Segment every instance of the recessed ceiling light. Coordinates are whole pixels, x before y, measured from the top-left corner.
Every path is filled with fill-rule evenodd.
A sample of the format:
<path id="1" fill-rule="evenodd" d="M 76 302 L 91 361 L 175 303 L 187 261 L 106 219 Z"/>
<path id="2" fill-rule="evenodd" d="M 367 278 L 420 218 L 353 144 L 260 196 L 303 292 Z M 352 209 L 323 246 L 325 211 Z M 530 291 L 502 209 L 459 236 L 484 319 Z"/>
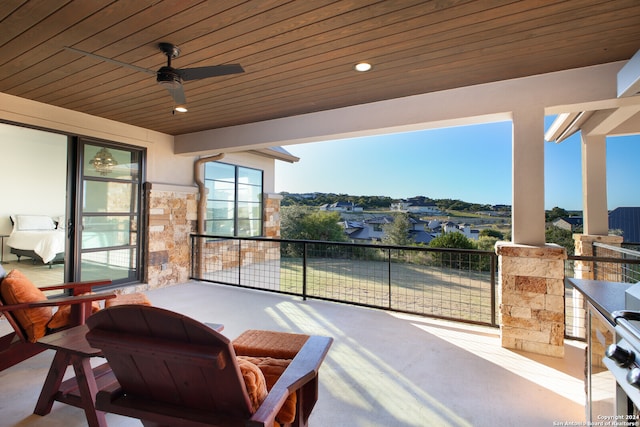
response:
<path id="1" fill-rule="evenodd" d="M 188 111 L 186 107 L 184 106 L 178 106 L 174 108 L 176 112 L 184 113 Z"/>
<path id="2" fill-rule="evenodd" d="M 361 72 L 365 72 L 371 70 L 372 67 L 370 63 L 362 62 L 357 64 L 356 64 L 354 68 L 358 71 Z"/>

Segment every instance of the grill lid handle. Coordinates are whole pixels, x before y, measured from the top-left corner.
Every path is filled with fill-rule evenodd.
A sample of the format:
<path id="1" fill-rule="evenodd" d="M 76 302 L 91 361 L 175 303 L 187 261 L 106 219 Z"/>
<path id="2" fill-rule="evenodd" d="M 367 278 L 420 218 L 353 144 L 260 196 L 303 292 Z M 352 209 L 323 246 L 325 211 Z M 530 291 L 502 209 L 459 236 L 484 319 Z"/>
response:
<path id="1" fill-rule="evenodd" d="M 620 310 L 618 311 L 613 311 L 612 315 L 617 324 L 618 319 L 623 319 L 633 321 L 640 321 L 640 311 L 624 310 Z"/>

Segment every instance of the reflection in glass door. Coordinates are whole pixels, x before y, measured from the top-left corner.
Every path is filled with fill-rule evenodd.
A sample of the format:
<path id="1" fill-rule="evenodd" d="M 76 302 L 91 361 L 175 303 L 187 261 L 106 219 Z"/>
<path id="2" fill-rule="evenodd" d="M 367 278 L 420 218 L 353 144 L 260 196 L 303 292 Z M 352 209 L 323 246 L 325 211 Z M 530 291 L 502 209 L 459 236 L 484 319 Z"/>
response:
<path id="1" fill-rule="evenodd" d="M 76 237 L 77 256 L 76 269 L 77 280 L 111 279 L 115 285 L 140 281 L 140 241 L 139 234 L 141 194 L 142 157 L 144 153 L 142 149 L 107 145 L 95 141 L 81 140 L 80 153 L 81 176 L 77 200 Z"/>

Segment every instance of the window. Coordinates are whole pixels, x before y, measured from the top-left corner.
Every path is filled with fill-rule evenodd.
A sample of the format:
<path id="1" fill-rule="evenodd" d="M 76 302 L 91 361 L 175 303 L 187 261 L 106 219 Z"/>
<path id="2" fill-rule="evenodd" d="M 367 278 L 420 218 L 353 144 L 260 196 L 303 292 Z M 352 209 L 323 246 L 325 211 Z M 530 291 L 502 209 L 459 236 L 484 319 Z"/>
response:
<path id="1" fill-rule="evenodd" d="M 207 203 L 207 213 L 205 221 L 205 232 L 218 235 L 245 237 L 262 235 L 262 200 L 263 172 L 259 170 L 217 162 L 207 162 L 205 166 L 205 184 L 208 190 Z"/>

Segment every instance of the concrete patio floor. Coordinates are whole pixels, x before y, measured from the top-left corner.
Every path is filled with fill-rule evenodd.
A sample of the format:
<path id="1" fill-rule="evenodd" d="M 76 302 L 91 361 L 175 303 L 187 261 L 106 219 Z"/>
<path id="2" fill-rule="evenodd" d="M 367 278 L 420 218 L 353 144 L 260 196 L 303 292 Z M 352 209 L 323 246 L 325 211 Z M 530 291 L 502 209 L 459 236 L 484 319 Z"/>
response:
<path id="1" fill-rule="evenodd" d="M 154 305 L 180 312 L 204 322 L 224 323 L 224 335 L 233 339 L 246 329 L 266 329 L 332 336 L 335 340 L 320 371 L 320 397 L 310 419 L 310 425 L 315 427 L 404 426 L 552 426 L 556 422 L 584 422 L 584 344 L 567 341 L 565 358 L 559 359 L 501 349 L 498 329 L 436 320 L 314 300 L 303 301 L 299 298 L 204 283 L 192 282 L 146 292 Z M 54 353 L 47 351 L 0 373 L 0 426 L 43 427 L 78 427 L 87 425 L 82 410 L 56 402 L 51 413 L 43 417 L 31 414 Z M 141 426 L 138 420 L 107 414 L 109 427 Z M 9 328 L 4 317 L 0 322 L 0 332 L 4 333 Z"/>

